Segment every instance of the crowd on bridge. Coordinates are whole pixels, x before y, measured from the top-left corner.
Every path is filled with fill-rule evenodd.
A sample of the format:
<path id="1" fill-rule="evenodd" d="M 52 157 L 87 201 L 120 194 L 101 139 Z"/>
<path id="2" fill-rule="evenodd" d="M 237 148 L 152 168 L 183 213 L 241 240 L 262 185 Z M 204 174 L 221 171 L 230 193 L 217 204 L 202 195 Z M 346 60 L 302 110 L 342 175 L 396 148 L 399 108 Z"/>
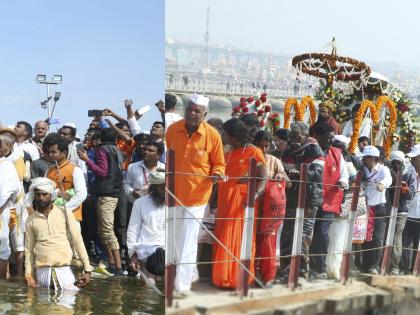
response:
<path id="1" fill-rule="evenodd" d="M 243 230 L 250 198 L 255 199 L 254 224 L 250 254 L 249 285 L 259 279 L 267 288 L 277 282 L 286 283 L 290 269 L 290 258 L 294 245 L 301 249 L 300 276 L 309 280 L 339 278 L 347 219 L 349 215 L 356 178 L 361 173 L 361 189 L 357 206 L 357 221 L 353 233 L 351 274 L 363 273 L 378 274 L 381 263 L 395 192 L 400 193 L 392 253 L 391 273 L 395 275 L 412 273 L 419 242 L 420 225 L 420 144 L 415 145 L 407 152 L 393 150 L 388 158 L 383 147 L 371 144 L 369 137 L 360 136 L 356 153 L 349 153 L 348 125 L 344 134 L 332 114 L 334 105 L 329 101 L 320 103 L 317 122 L 312 126 L 300 121 L 292 123 L 290 129 L 279 129 L 272 133 L 262 129 L 256 114 L 250 113 L 224 121 L 216 117 L 208 118 L 209 98 L 195 93 L 185 106 L 183 119 L 166 126 L 166 148 L 174 151 L 174 205 L 170 205 L 168 224 L 173 224 L 174 232 L 167 241 L 174 249 L 174 257 L 167 262 L 176 264 L 175 297 L 184 297 L 193 287 L 193 283 L 199 280 L 210 282 L 218 288 L 233 289 L 237 287 L 245 247 Z M 293 240 L 302 166 L 307 165 L 302 244 L 294 244 Z M 255 194 L 248 190 L 250 164 L 252 159 L 256 161 L 256 181 Z M 175 106 L 177 97 L 168 95 L 165 100 Z M 401 187 L 395 184 L 401 174 L 402 178 Z"/>

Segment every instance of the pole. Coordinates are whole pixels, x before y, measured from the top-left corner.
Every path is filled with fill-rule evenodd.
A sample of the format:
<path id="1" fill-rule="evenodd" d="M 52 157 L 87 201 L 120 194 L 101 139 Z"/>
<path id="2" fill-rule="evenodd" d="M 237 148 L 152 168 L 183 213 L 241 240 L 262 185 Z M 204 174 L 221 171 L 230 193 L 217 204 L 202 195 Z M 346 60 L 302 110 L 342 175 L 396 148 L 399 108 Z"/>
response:
<path id="1" fill-rule="evenodd" d="M 48 133 L 50 133 L 51 125 L 50 121 L 51 117 L 50 118 L 51 114 L 50 99 L 50 90 L 49 85 L 50 84 L 46 83 L 47 89 L 47 104 L 48 118 L 47 116 L 48 120 Z"/>
<path id="2" fill-rule="evenodd" d="M 176 265 L 175 264 L 175 203 L 175 199 L 170 194 L 166 193 L 166 236 L 165 275 L 165 285 L 166 307 L 172 307 L 173 301 L 173 296 L 175 272 Z M 166 181 L 166 188 L 173 194 L 175 194 L 175 154 L 174 150 L 170 149 L 167 152 L 167 159 L 166 168 L 167 172 Z"/>
<path id="3" fill-rule="evenodd" d="M 402 178 L 400 173 L 397 174 L 394 196 L 393 203 L 390 216 L 386 241 L 382 262 L 381 269 L 381 275 L 385 275 L 389 273 L 389 269 L 391 260 L 393 246 L 395 230 L 397 218 L 399 202 L 401 190 L 401 182 Z"/>
<path id="4" fill-rule="evenodd" d="M 305 202 L 307 173 L 308 165 L 302 163 L 300 173 L 300 179 L 298 199 L 298 203 L 296 211 L 296 216 L 295 220 L 293 241 L 292 254 L 290 266 L 290 271 L 288 281 L 288 286 L 291 290 L 297 288 L 299 272 L 300 264 L 301 250 L 303 230 L 303 226 Z"/>
<path id="5" fill-rule="evenodd" d="M 413 275 L 416 276 L 418 276 L 420 273 L 420 243 L 419 241 L 418 245 L 416 257 L 415 263 L 413 271 Z"/>
<path id="6" fill-rule="evenodd" d="M 249 176 L 247 198 L 247 202 L 244 215 L 245 218 L 243 227 L 241 249 L 241 254 L 240 258 L 243 265 L 249 270 L 252 253 L 252 247 L 254 224 L 254 207 L 255 203 L 256 181 L 256 159 L 250 159 L 249 172 L 248 171 Z M 239 278 L 237 290 L 241 296 L 248 296 L 248 283 L 249 275 L 245 270 L 241 268 L 239 274 L 238 273 Z"/>
<path id="7" fill-rule="evenodd" d="M 352 200 L 347 227 L 345 240 L 346 240 L 342 262 L 341 267 L 341 273 L 340 278 L 342 284 L 346 284 L 348 280 L 349 276 L 351 256 L 352 247 L 353 231 L 356 218 L 357 207 L 361 185 L 362 177 L 362 173 L 363 172 L 359 171 L 356 176 L 355 182 L 352 188 L 353 192 Z"/>

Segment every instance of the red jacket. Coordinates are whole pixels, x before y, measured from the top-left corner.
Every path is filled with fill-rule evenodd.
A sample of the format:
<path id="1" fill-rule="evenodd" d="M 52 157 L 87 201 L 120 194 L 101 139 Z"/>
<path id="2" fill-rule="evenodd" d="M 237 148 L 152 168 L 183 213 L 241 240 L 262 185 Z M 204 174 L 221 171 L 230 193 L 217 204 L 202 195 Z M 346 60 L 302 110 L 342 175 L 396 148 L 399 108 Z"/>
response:
<path id="1" fill-rule="evenodd" d="M 322 208 L 324 211 L 339 214 L 341 213 L 341 206 L 343 198 L 343 191 L 340 187 L 331 185 L 337 185 L 340 178 L 341 150 L 337 148 L 330 147 L 325 160 L 323 176 L 323 199 Z"/>

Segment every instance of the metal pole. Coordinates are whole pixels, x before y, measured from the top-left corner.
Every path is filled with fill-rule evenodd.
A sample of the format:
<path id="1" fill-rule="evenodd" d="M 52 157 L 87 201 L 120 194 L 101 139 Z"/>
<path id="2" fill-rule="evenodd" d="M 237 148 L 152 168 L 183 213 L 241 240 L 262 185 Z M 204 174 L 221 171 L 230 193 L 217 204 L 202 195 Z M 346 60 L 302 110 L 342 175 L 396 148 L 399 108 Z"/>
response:
<path id="1" fill-rule="evenodd" d="M 359 171 L 356 176 L 355 182 L 353 188 L 352 186 L 353 193 L 351 207 L 347 226 L 346 235 L 345 242 L 346 240 L 342 261 L 341 268 L 341 272 L 340 279 L 342 284 L 346 284 L 348 280 L 349 276 L 351 255 L 352 247 L 353 231 L 356 218 L 356 215 L 361 183 L 362 179 L 362 173 L 363 172 Z"/>
<path id="2" fill-rule="evenodd" d="M 292 254 L 290 266 L 290 271 L 288 281 L 288 286 L 291 290 L 297 288 L 299 272 L 300 264 L 301 250 L 303 231 L 303 226 L 305 202 L 307 173 L 308 165 L 302 163 L 300 173 L 300 179 L 298 199 L 298 203 L 296 211 L 296 216 L 295 220 L 293 241 Z"/>
<path id="3" fill-rule="evenodd" d="M 393 203 L 390 216 L 389 221 L 387 236 L 381 267 L 381 275 L 385 275 L 389 273 L 389 269 L 391 260 L 393 246 L 395 230 L 397 218 L 398 211 L 399 201 L 401 190 L 401 183 L 402 177 L 400 173 L 397 174 Z"/>
<path id="4" fill-rule="evenodd" d="M 242 235 L 241 252 L 240 258 L 243 265 L 249 270 L 252 253 L 252 247 L 254 224 L 254 210 L 256 186 L 256 166 L 257 164 L 255 159 L 251 158 L 248 172 L 249 176 L 247 198 L 247 202 L 244 214 L 244 222 Z M 249 274 L 245 270 L 241 268 L 239 274 L 238 273 L 239 278 L 237 290 L 241 296 L 248 296 L 248 284 Z"/>
<path id="5" fill-rule="evenodd" d="M 50 102 L 50 90 L 48 82 L 46 83 L 47 89 L 47 104 L 48 118 L 47 116 L 48 120 L 48 133 L 50 133 L 51 125 L 50 121 L 51 117 L 50 118 L 51 113 Z"/>
<path id="6" fill-rule="evenodd" d="M 413 271 L 413 275 L 416 276 L 418 276 L 420 273 L 420 243 L 419 241 L 418 245 L 416 257 L 415 263 Z"/>
<path id="7" fill-rule="evenodd" d="M 166 193 L 166 237 L 165 274 L 165 285 L 166 307 L 172 307 L 173 301 L 173 296 L 175 272 L 176 265 L 175 264 L 175 216 L 174 214 L 175 210 L 175 199 L 170 194 Z M 167 159 L 166 168 L 167 172 L 166 181 L 166 188 L 173 194 L 175 194 L 175 154 L 174 150 L 170 149 L 167 152 Z"/>

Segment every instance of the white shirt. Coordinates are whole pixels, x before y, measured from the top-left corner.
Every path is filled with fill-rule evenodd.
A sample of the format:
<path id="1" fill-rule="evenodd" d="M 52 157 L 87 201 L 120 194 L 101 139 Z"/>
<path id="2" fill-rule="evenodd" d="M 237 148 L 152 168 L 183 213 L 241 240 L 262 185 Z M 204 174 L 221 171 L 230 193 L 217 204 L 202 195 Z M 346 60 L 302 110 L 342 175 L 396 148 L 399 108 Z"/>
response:
<path id="1" fill-rule="evenodd" d="M 75 194 L 70 200 L 66 202 L 66 208 L 71 211 L 73 211 L 77 208 L 83 203 L 87 196 L 87 191 L 85 179 L 83 172 L 80 168 L 76 166 L 74 169 L 73 174 L 73 185 L 75 193 Z"/>
<path id="2" fill-rule="evenodd" d="M 144 165 L 144 161 L 139 161 L 141 162 L 136 162 L 129 165 L 127 170 L 124 175 L 123 180 L 123 187 L 128 199 L 132 204 L 136 200 L 132 194 L 135 189 L 141 189 L 142 191 L 139 195 L 143 196 L 148 194 L 149 182 L 149 178 L 150 170 Z M 158 161 L 157 168 L 165 168 L 165 164 Z"/>
<path id="3" fill-rule="evenodd" d="M 14 149 L 12 150 L 18 149 L 18 148 L 24 151 L 29 154 L 32 160 L 33 161 L 34 161 L 40 158 L 39 152 L 37 146 L 29 141 L 30 140 L 25 140 L 24 142 L 20 143 L 15 142 L 14 145 Z"/>
<path id="4" fill-rule="evenodd" d="M 127 120 L 130 130 L 133 136 L 134 136 L 141 133 L 141 129 L 139 124 L 135 117 L 135 115 Z"/>
<path id="5" fill-rule="evenodd" d="M 176 113 L 165 113 L 165 128 L 167 128 L 172 124 L 182 119 L 183 119 L 182 116 Z"/>
<path id="6" fill-rule="evenodd" d="M 7 202 L 9 206 L 14 202 L 21 189 L 21 185 L 16 169 L 12 163 L 2 156 L 0 159 L 0 207 L 3 207 Z M 8 199 L 12 196 L 12 200 Z"/>
<path id="7" fill-rule="evenodd" d="M 420 181 L 418 177 L 417 179 L 417 190 L 413 201 L 410 201 L 410 205 L 407 216 L 410 218 L 420 219 Z M 410 167 L 414 168 L 413 167 L 412 164 Z"/>
<path id="8" fill-rule="evenodd" d="M 143 247 L 157 246 L 164 247 L 165 243 L 165 205 L 157 206 L 151 197 L 147 195 L 136 200 L 133 206 L 131 215 L 127 231 L 127 242 L 128 252 L 130 257 L 136 252 L 141 252 Z M 143 256 L 138 258 L 143 259 Z"/>
<path id="9" fill-rule="evenodd" d="M 389 168 L 379 163 L 370 171 L 365 167 L 363 168 L 364 178 L 362 182 L 362 186 L 365 191 L 365 195 L 368 206 L 374 206 L 380 204 L 386 203 L 386 189 L 392 185 L 392 179 Z M 377 190 L 377 185 L 380 183 L 384 185 L 384 190 L 381 192 Z"/>

